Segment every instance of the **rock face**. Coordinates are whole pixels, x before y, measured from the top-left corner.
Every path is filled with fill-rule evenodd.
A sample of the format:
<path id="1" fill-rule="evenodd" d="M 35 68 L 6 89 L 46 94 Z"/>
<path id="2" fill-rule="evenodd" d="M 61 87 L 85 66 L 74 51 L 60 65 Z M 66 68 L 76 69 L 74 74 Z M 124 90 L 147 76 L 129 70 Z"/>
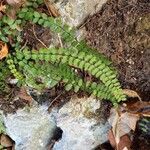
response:
<path id="1" fill-rule="evenodd" d="M 109 123 L 103 124 L 100 123 L 100 118 L 98 118 L 99 114 L 97 112 L 100 106 L 100 102 L 95 99 L 91 98 L 81 98 L 83 99 L 72 98 L 71 100 L 60 109 L 56 115 L 56 120 L 57 124 L 63 131 L 62 139 L 55 144 L 54 146 L 54 150 L 79 150 L 77 149 L 84 150 L 90 150 L 94 148 L 98 145 L 108 140 L 107 137 L 107 133 L 110 128 Z"/>
<path id="2" fill-rule="evenodd" d="M 57 138 L 63 137 L 57 141 L 54 145 L 53 150 L 79 150 L 77 149 L 84 150 L 90 150 L 94 148 L 98 145 L 108 140 L 107 137 L 107 133 L 110 128 L 110 126 L 108 123 L 102 124 L 99 115 L 100 101 L 92 98 L 80 98 L 73 97 L 69 102 L 63 105 L 60 109 L 54 108 L 50 114 L 47 113 L 47 106 L 36 106 L 38 105 L 33 106 L 29 109 L 25 108 L 21 110 L 18 110 L 16 114 L 10 114 L 4 117 L 4 121 L 6 128 L 6 132 L 15 142 L 15 150 L 43 150 L 47 149 L 48 143 L 54 139 L 55 133 L 58 135 Z M 60 127 L 61 133 L 55 132 L 58 129 L 57 126 Z"/>
<path id="3" fill-rule="evenodd" d="M 45 107 L 44 106 L 36 107 L 35 106 L 29 109 L 18 110 L 16 114 L 11 114 L 7 115 L 4 119 L 4 121 L 6 128 L 6 132 L 15 142 L 15 150 L 44 150 L 53 134 L 54 129 L 55 131 L 56 125 L 54 121 L 47 112 Z"/>
<path id="4" fill-rule="evenodd" d="M 54 2 L 59 10 L 60 13 L 62 17 L 65 21 L 66 22 L 70 25 L 72 26 L 76 26 L 80 24 L 88 15 L 91 15 L 99 10 L 100 10 L 100 9 L 104 3 L 106 3 L 107 0 L 51 0 L 49 1 Z"/>

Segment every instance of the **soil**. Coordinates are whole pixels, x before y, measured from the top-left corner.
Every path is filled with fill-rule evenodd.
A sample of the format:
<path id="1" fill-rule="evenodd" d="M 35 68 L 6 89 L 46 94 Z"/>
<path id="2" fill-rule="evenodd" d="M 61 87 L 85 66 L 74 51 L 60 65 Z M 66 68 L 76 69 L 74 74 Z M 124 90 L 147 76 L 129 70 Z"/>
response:
<path id="1" fill-rule="evenodd" d="M 150 35 L 150 0 L 109 0 L 102 8 L 99 12 L 88 18 L 86 22 L 85 27 L 87 32 L 86 39 L 87 43 L 92 47 L 97 49 L 101 53 L 105 54 L 109 59 L 111 59 L 116 68 L 119 73 L 119 78 L 123 88 L 135 90 L 141 96 L 142 100 L 146 101 L 150 101 L 150 38 L 148 38 Z"/>
<path id="2" fill-rule="evenodd" d="M 23 31 L 23 41 L 26 41 L 22 44 L 25 45 L 26 42 L 26 46 L 30 47 L 32 49 L 39 50 L 39 49 L 44 47 L 44 48 L 49 46 L 52 41 L 50 40 L 52 40 L 52 36 L 50 30 L 47 28 L 42 27 L 38 25 L 30 23 L 27 23 L 24 28 Z"/>
<path id="3" fill-rule="evenodd" d="M 149 39 L 150 33 L 150 0 L 108 0 L 108 2 L 103 6 L 101 10 L 92 16 L 88 18 L 85 24 L 86 32 L 87 30 L 86 39 L 87 43 L 92 47 L 96 49 L 101 53 L 108 57 L 113 63 L 117 70 L 119 75 L 119 79 L 121 83 L 123 88 L 127 89 L 131 89 L 137 92 L 144 101 L 150 101 L 150 37 Z M 150 143 L 149 138 L 150 140 L 150 135 L 142 132 L 137 124 L 136 130 L 134 134 L 134 139 L 132 145 L 132 150 L 148 150 Z"/>

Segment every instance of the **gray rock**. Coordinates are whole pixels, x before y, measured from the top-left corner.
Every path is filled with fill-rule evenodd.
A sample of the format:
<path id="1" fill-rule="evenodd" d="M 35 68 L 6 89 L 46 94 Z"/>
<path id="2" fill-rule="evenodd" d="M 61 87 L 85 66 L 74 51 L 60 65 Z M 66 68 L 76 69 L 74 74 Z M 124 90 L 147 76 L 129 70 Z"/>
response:
<path id="1" fill-rule="evenodd" d="M 49 1 L 54 2 L 59 10 L 60 13 L 65 22 L 66 22 L 70 25 L 72 26 L 76 26 L 83 22 L 84 19 L 89 15 L 91 15 L 95 13 L 100 10 L 103 4 L 106 3 L 107 0 L 51 0 Z"/>
<path id="2" fill-rule="evenodd" d="M 53 149 L 56 150 L 86 150 L 90 150 L 94 148 L 98 145 L 108 140 L 107 135 L 109 128 L 110 130 L 110 126 L 108 123 L 104 124 L 99 123 L 100 119 L 101 118 L 98 119 L 99 114 L 96 114 L 96 110 L 99 109 L 100 105 L 100 101 L 95 100 L 97 99 L 89 98 L 85 98 L 77 99 L 79 98 L 74 98 L 66 104 L 60 109 L 56 115 L 56 118 L 57 124 L 63 131 L 62 139 L 55 144 Z"/>
<path id="3" fill-rule="evenodd" d="M 4 121 L 6 128 L 6 132 L 15 142 L 15 150 L 45 150 L 48 143 L 51 138 L 56 127 L 56 125 L 54 121 L 50 115 L 49 115 L 46 110 L 48 108 L 44 106 L 36 107 L 38 106 L 34 106 L 33 108 L 27 109 L 18 110 L 16 114 L 8 114 L 5 118 L 4 116 Z"/>
<path id="4" fill-rule="evenodd" d="M 55 143 L 53 150 L 79 150 L 77 149 L 84 150 L 90 150 L 94 148 L 98 145 L 108 140 L 107 137 L 108 130 L 110 129 L 110 125 L 108 123 L 104 124 L 100 123 L 99 113 L 97 115 L 97 110 L 99 109 L 101 104 L 100 101 L 93 98 L 92 97 L 88 98 L 84 98 L 78 99 L 80 98 L 73 97 L 69 102 L 63 105 L 60 109 L 54 108 L 50 114 L 47 113 L 47 106 L 39 106 L 35 105 L 30 108 L 29 109 L 25 108 L 21 110 L 18 110 L 16 114 L 9 114 L 6 116 L 4 116 L 4 121 L 6 128 L 6 133 L 14 140 L 16 144 L 15 146 L 15 150 L 45 150 L 48 143 L 51 139 L 56 128 L 56 125 L 63 130 L 62 139 L 61 139 Z"/>

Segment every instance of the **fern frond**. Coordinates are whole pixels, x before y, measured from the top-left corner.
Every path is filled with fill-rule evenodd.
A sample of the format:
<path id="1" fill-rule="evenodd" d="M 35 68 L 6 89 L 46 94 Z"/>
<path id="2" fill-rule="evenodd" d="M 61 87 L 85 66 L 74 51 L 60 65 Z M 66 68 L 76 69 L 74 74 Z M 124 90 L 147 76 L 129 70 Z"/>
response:
<path id="1" fill-rule="evenodd" d="M 42 49 L 38 52 L 30 53 L 26 52 L 24 55 L 24 57 L 28 55 L 31 55 L 31 57 L 29 57 L 35 61 L 39 61 L 39 60 L 58 64 L 65 65 L 69 65 L 70 67 L 75 66 L 73 67 L 79 68 L 86 71 L 90 74 L 94 76 L 99 79 L 99 81 L 103 83 L 105 88 L 105 92 L 107 88 L 107 90 L 117 101 L 121 101 L 121 100 L 125 99 L 125 97 L 120 87 L 121 87 L 119 82 L 116 77 L 116 76 L 110 68 L 110 67 L 100 60 L 98 60 L 96 56 L 93 54 L 91 54 L 89 55 L 84 52 L 78 52 L 76 55 L 72 56 L 70 52 L 65 49 L 59 49 L 51 48 L 48 50 L 48 54 L 46 50 Z M 73 87 L 76 85 L 78 85 L 80 90 L 80 87 L 82 87 L 83 81 L 81 83 L 81 81 L 78 77 L 78 82 L 71 82 L 70 79 L 66 86 L 69 91 L 69 87 Z M 100 92 L 94 90 L 95 92 L 93 93 L 97 96 Z M 69 80 L 69 78 L 71 75 L 70 73 L 67 77 Z M 68 71 L 68 70 L 64 72 L 71 72 L 70 70 Z M 60 69 L 62 67 L 61 65 Z M 63 74 L 63 72 L 60 73 Z M 96 63 L 96 67 L 95 65 Z"/>
<path id="2" fill-rule="evenodd" d="M 67 25 L 59 18 L 53 18 L 46 15 L 46 14 L 35 11 L 30 7 L 32 3 L 28 3 L 26 8 L 22 8 L 18 13 L 18 18 L 15 20 L 11 20 L 7 17 L 2 18 L 5 25 L 13 31 L 15 30 L 18 25 L 21 26 L 20 21 L 21 19 L 25 23 L 29 21 L 42 26 L 50 28 L 52 32 L 58 33 L 61 37 L 62 41 L 65 43 L 64 48 L 54 48 L 56 47 L 46 49 L 44 48 L 38 51 L 30 50 L 26 48 L 22 51 L 16 50 L 15 56 L 12 54 L 8 59 L 8 64 L 11 71 L 16 78 L 23 81 L 28 85 L 31 85 L 37 89 L 42 89 L 45 87 L 52 87 L 60 83 L 64 83 L 65 88 L 67 91 L 72 89 L 77 92 L 81 90 L 88 92 L 97 97 L 111 100 L 114 105 L 121 101 L 126 99 L 126 98 L 122 91 L 121 86 L 117 78 L 117 74 L 112 66 L 111 62 L 107 60 L 104 56 L 91 48 L 83 41 L 77 41 L 75 34 L 75 30 L 71 28 Z M 82 71 L 86 71 L 88 74 L 97 79 L 97 83 L 92 81 L 86 81 L 76 72 L 74 68 Z M 0 38 L 3 38 L 7 35 L 12 34 L 5 31 L 0 33 Z M 15 49 L 19 49 L 19 45 L 15 45 Z M 38 2 L 34 2 L 36 7 Z M 6 41 L 8 39 L 2 39 Z"/>

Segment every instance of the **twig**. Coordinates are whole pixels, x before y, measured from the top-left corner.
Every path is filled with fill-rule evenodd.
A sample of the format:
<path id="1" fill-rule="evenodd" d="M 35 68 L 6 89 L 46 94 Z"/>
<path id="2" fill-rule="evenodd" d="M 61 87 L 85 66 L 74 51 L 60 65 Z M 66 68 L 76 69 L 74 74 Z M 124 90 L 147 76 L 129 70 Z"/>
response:
<path id="1" fill-rule="evenodd" d="M 33 23 L 33 33 L 36 39 L 46 48 L 48 48 L 45 44 L 45 43 L 40 40 L 37 36 L 35 32 L 34 25 Z"/>
<path id="2" fill-rule="evenodd" d="M 28 40 L 26 40 L 25 44 L 21 47 L 20 51 L 21 51 L 26 47 Z"/>
<path id="3" fill-rule="evenodd" d="M 58 34 L 58 37 L 61 48 L 63 48 L 63 45 L 60 34 Z"/>
<path id="4" fill-rule="evenodd" d="M 58 11 L 55 7 L 53 3 L 47 0 L 44 0 L 44 2 L 48 10 L 50 15 L 56 17 L 60 16 L 59 12 Z"/>
<path id="5" fill-rule="evenodd" d="M 52 100 L 48 108 L 48 112 L 50 112 L 50 109 L 52 105 L 62 94 L 63 93 L 60 94 L 55 98 Z"/>
<path id="6" fill-rule="evenodd" d="M 89 14 L 88 16 L 84 18 L 82 22 L 75 28 L 79 29 L 83 29 L 81 28 L 85 27 L 86 24 L 90 22 L 90 18 L 89 20 L 90 16 Z"/>

